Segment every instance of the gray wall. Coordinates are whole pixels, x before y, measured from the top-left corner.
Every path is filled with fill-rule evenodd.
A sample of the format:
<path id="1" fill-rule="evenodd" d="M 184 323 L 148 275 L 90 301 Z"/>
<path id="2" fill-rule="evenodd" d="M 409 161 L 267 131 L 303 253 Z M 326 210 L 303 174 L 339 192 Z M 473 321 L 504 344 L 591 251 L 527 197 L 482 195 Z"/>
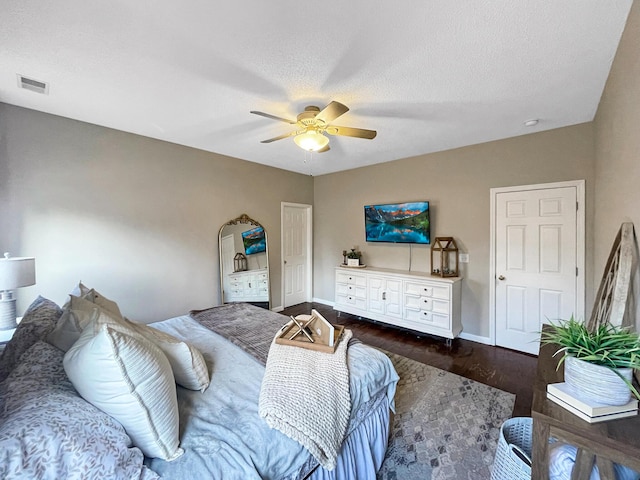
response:
<path id="1" fill-rule="evenodd" d="M 596 182 L 595 211 L 595 258 L 594 263 L 595 281 L 599 283 L 610 251 L 611 245 L 622 222 L 633 222 L 637 231 L 640 226 L 640 50 L 640 5 L 636 0 L 632 6 L 622 38 L 595 118 Z M 638 286 L 636 269 L 636 280 L 633 285 L 634 293 L 632 298 L 638 306 Z M 636 324 L 640 329 L 640 315 L 631 304 L 631 309 L 635 316 Z"/>
<path id="2" fill-rule="evenodd" d="M 593 125 L 590 123 L 411 158 L 319 177 L 315 181 L 314 212 L 315 243 L 314 256 L 314 296 L 321 301 L 331 302 L 334 298 L 334 268 L 342 259 L 341 251 L 358 244 L 363 253 L 364 263 L 379 267 L 430 271 L 430 247 L 365 243 L 363 208 L 365 204 L 422 200 L 429 200 L 432 213 L 432 236 L 454 236 L 461 251 L 469 253 L 471 261 L 460 270 L 464 279 L 462 290 L 462 321 L 465 333 L 481 337 L 489 337 L 489 304 L 490 188 L 584 179 L 586 183 L 587 209 L 587 265 L 591 265 L 593 209 L 589 200 L 594 196 L 595 172 Z M 587 292 L 593 289 L 588 281 Z M 587 272 L 588 280 L 593 277 Z"/>
<path id="3" fill-rule="evenodd" d="M 18 290 L 18 310 L 20 315 L 38 293 L 62 304 L 73 286 L 80 280 L 118 302 L 125 316 L 142 321 L 152 321 L 219 304 L 218 230 L 223 223 L 244 213 L 259 221 L 268 232 L 273 307 L 281 306 L 280 205 L 282 201 L 312 204 L 313 200 L 313 178 L 281 170 L 0 103 L 0 249 L 15 256 L 36 256 L 37 285 Z"/>

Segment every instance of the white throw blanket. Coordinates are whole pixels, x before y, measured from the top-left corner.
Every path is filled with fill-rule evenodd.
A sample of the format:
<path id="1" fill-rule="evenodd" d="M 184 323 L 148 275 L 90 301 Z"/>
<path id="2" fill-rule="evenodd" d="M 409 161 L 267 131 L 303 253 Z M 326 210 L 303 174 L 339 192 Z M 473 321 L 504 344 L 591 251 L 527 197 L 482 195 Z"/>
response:
<path id="1" fill-rule="evenodd" d="M 345 330 L 335 352 L 330 354 L 293 346 L 283 345 L 273 342 L 270 348 L 260 394 L 259 405 L 259 413 L 271 428 L 275 428 L 306 447 L 324 468 L 331 470 L 335 468 L 338 454 L 347 431 L 351 408 L 351 402 L 349 388 L 349 373 L 346 360 L 348 342 L 352 335 L 351 330 Z"/>

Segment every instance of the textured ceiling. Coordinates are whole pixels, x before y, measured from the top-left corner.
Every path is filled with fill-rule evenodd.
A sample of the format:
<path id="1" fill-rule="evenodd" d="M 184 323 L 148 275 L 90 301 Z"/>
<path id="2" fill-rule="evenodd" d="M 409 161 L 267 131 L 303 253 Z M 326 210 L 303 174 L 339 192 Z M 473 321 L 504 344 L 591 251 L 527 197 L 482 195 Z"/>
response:
<path id="1" fill-rule="evenodd" d="M 196 0 L 122 1 L 70 0 L 59 2 L 3 0 L 0 16 L 0 101 L 12 104 L 306 174 L 322 174 L 590 121 L 594 116 L 633 0 L 464 0 L 350 1 L 328 0 L 321 2 L 238 0 L 223 2 Z M 307 105 L 324 106 L 335 99 L 351 109 L 333 123 L 378 131 L 375 140 L 331 136 L 330 152 L 310 155 L 296 146 L 291 138 L 263 145 L 259 141 L 288 132 L 292 126 L 248 113 L 253 109 L 292 119 Z M 50 83 L 47 96 L 18 88 L 17 73 Z M 522 122 L 534 118 L 541 119 L 535 127 L 525 127 Z"/>

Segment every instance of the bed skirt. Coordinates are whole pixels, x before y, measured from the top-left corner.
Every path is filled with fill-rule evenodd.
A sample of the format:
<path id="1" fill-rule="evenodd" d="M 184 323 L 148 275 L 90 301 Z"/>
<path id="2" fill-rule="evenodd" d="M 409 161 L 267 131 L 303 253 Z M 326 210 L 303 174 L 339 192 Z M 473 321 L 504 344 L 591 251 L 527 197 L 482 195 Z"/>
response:
<path id="1" fill-rule="evenodd" d="M 369 414 L 345 439 L 337 460 L 336 468 L 330 471 L 318 466 L 308 478 L 310 480 L 322 480 L 371 479 L 376 478 L 376 474 L 383 462 L 388 444 L 391 409 L 392 405 L 389 398 L 385 394 L 382 400 Z"/>

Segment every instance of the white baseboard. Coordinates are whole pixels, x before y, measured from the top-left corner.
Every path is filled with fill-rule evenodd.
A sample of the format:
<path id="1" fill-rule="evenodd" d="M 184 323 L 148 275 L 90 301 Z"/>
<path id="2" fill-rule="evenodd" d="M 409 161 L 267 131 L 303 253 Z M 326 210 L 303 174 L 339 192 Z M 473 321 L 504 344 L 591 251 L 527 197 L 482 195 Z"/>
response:
<path id="1" fill-rule="evenodd" d="M 493 345 L 491 342 L 489 337 L 480 336 L 462 332 L 459 336 L 459 338 L 487 345 Z"/>
<path id="2" fill-rule="evenodd" d="M 334 302 L 316 298 L 313 298 L 312 301 L 314 303 L 318 303 L 334 307 Z M 275 312 L 280 312 L 284 310 L 284 306 L 278 306 L 276 307 L 272 307 L 271 310 Z"/>
<path id="3" fill-rule="evenodd" d="M 335 302 L 314 297 L 312 300 L 314 303 L 318 303 L 326 305 L 333 307 L 335 304 Z"/>

